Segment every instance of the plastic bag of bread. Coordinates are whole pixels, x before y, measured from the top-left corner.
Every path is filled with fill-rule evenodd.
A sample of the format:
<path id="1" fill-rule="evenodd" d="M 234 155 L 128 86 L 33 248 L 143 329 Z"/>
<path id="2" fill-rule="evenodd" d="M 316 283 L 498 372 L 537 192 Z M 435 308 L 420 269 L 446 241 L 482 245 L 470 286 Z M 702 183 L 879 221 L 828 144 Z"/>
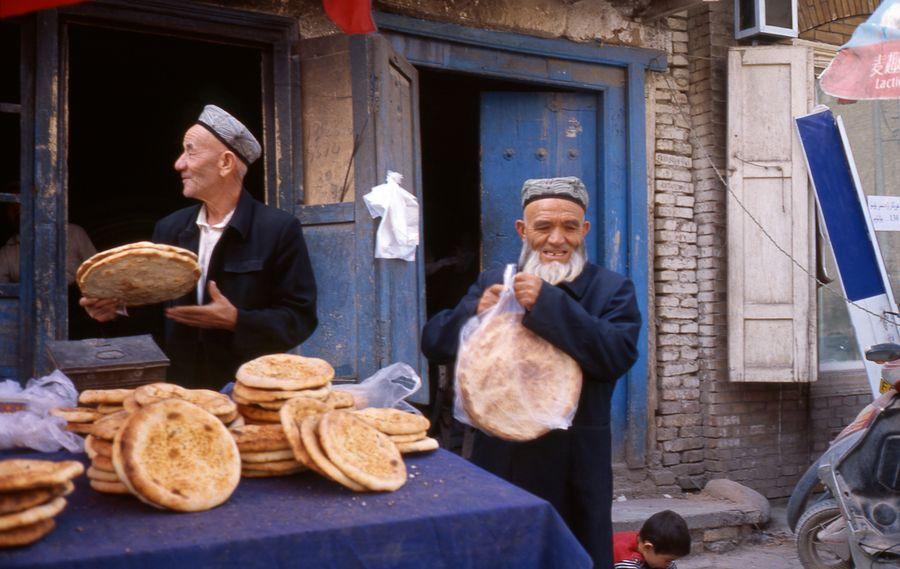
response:
<path id="1" fill-rule="evenodd" d="M 503 291 L 497 303 L 485 312 L 470 319 L 462 328 L 455 372 L 455 397 L 454 415 L 457 420 L 475 427 L 492 436 L 513 441 L 533 440 L 551 430 L 568 428 L 576 411 L 582 384 L 582 371 L 574 359 L 524 326 L 522 322 L 525 311 L 516 299 L 512 287 L 515 265 L 508 265 L 504 275 Z"/>

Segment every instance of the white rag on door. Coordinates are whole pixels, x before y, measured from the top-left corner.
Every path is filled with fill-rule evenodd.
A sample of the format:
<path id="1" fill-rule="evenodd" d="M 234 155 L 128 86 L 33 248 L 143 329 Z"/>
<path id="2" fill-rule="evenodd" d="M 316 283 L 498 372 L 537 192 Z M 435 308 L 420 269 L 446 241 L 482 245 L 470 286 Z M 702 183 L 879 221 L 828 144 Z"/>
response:
<path id="1" fill-rule="evenodd" d="M 405 190 L 400 185 L 404 176 L 392 171 L 388 171 L 385 184 L 374 187 L 371 192 L 362 197 L 373 218 L 383 217 L 376 233 L 375 258 L 400 259 L 406 261 L 414 261 L 416 248 L 419 243 L 419 207 L 416 197 Z"/>

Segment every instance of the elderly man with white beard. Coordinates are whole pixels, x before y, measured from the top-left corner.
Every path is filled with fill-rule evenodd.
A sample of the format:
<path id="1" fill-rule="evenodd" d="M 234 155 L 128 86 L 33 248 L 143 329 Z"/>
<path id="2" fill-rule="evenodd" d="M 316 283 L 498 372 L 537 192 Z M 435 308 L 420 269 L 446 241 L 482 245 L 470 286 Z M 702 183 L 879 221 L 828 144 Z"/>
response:
<path id="1" fill-rule="evenodd" d="M 612 528 L 611 519 L 612 485 L 610 419 L 610 403 L 615 383 L 637 360 L 637 341 L 641 320 L 632 283 L 628 278 L 587 261 L 584 242 L 591 225 L 585 218 L 589 195 L 578 177 L 526 180 L 522 190 L 523 219 L 515 223 L 523 244 L 513 291 L 525 311 L 522 324 L 575 359 L 583 371 L 584 383 L 573 425 L 567 430 L 554 430 L 536 440 L 523 443 L 507 442 L 476 431 L 472 455 L 472 462 L 551 502 L 591 556 L 597 569 L 612 568 Z M 502 288 L 502 269 L 484 271 L 455 308 L 437 313 L 423 328 L 422 352 L 433 362 L 451 362 L 457 355 L 460 329 L 471 316 L 482 313 L 496 303 Z"/>

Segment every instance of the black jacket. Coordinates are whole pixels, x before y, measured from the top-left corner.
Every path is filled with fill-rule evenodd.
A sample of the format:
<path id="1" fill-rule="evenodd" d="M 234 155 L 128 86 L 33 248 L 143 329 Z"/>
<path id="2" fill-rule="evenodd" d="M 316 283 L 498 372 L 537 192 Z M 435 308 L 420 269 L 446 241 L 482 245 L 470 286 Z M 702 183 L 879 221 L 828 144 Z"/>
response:
<path id="1" fill-rule="evenodd" d="M 547 500 L 554 505 L 591 556 L 597 569 L 612 567 L 611 543 L 612 537 L 611 512 L 612 486 L 610 419 L 610 402 L 616 382 L 637 360 L 637 342 L 641 321 L 633 284 L 626 277 L 589 263 L 574 281 L 553 286 L 544 283 L 534 307 L 523 316 L 523 325 L 571 356 L 580 364 L 584 379 L 579 405 L 571 429 L 555 430 L 533 441 L 522 443 L 511 443 L 477 432 L 472 457 L 476 464 Z M 475 313 L 480 296 L 491 285 L 502 282 L 502 269 L 483 272 L 456 308 L 437 313 L 424 327 L 422 350 L 430 360 L 448 362 L 456 357 L 460 329 Z"/>
<path id="2" fill-rule="evenodd" d="M 171 362 L 168 379 L 188 387 L 220 388 L 229 381 L 233 381 L 236 369 L 244 362 L 264 354 L 283 352 L 297 346 L 309 337 L 317 327 L 316 304 L 316 284 L 299 220 L 288 213 L 262 204 L 243 191 L 233 215 L 210 258 L 207 281 L 215 281 L 220 291 L 238 310 L 237 325 L 234 331 L 200 329 L 182 325 L 164 317 L 159 305 L 151 309 L 152 314 L 143 316 L 151 319 L 160 343 Z M 175 212 L 156 223 L 152 242 L 174 245 L 197 253 L 200 236 L 196 221 L 202 205 L 198 204 Z M 196 289 L 189 293 L 165 306 L 196 305 Z M 204 304 L 210 302 L 208 289 L 205 293 Z"/>

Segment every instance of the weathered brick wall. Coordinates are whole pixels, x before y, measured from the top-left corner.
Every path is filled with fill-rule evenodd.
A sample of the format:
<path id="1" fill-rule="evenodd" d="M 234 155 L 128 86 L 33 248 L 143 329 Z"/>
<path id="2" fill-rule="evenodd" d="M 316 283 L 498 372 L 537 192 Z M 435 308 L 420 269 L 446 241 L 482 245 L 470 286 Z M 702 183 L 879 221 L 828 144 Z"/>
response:
<path id="1" fill-rule="evenodd" d="M 798 20 L 799 38 L 837 45 L 841 45 L 849 39 L 858 24 L 862 23 L 880 4 L 880 0 L 798 0 Z"/>

